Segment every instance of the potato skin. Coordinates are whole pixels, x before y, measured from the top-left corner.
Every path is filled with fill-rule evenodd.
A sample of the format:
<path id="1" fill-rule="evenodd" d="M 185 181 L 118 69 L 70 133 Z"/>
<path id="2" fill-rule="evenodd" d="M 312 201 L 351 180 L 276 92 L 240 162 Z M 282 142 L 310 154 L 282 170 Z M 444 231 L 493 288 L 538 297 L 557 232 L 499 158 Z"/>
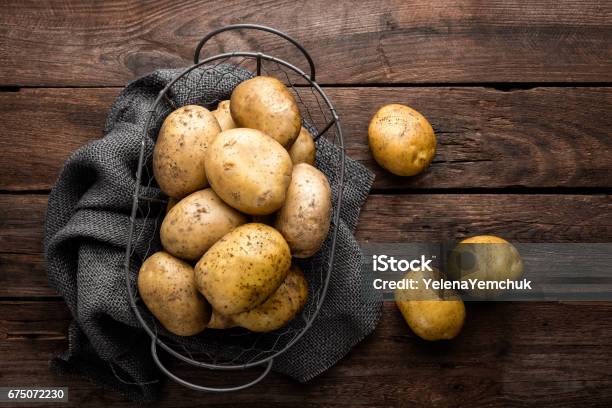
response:
<path id="1" fill-rule="evenodd" d="M 453 290 L 438 292 L 425 288 L 422 281 L 423 277 L 438 279 L 440 275 L 438 271 L 434 271 L 434 273 L 410 272 L 404 277 L 415 279 L 419 284 L 419 290 L 402 289 L 395 292 L 396 304 L 404 319 L 415 334 L 425 340 L 432 341 L 453 339 L 461 332 L 465 319 L 465 306 L 460 297 Z"/>
<path id="2" fill-rule="evenodd" d="M 157 252 L 145 260 L 140 269 L 138 277 L 138 288 L 140 295 L 147 307 L 168 331 L 180 336 L 189 336 L 194 335 L 204 330 L 211 314 L 210 306 L 197 290 L 195 284 L 193 268 L 187 263 L 164 252 Z"/>
<path id="3" fill-rule="evenodd" d="M 292 165 L 288 152 L 276 141 L 258 130 L 241 128 L 237 128 L 221 132 L 210 145 L 207 151 L 205 163 L 206 173 L 213 189 L 226 203 L 242 212 L 252 215 L 265 215 L 273 213 L 280 208 L 285 200 L 286 192 L 291 179 Z"/>
<path id="4" fill-rule="evenodd" d="M 211 247 L 195 266 L 196 284 L 199 290 L 207 299 L 215 310 L 226 316 L 244 312 L 251 309 L 265 301 L 280 285 L 287 275 L 291 262 L 291 256 L 288 245 L 280 233 L 270 226 L 257 223 L 251 223 L 240 226 L 227 234 Z"/>
<path id="5" fill-rule="evenodd" d="M 308 296 L 308 284 L 300 268 L 296 265 L 292 265 L 284 281 L 272 295 L 262 304 L 248 311 L 234 315 L 230 317 L 233 322 L 239 326 L 255 332 L 267 332 L 277 330 L 285 325 L 294 318 L 299 311 L 305 306 Z"/>
<path id="6" fill-rule="evenodd" d="M 492 281 L 517 280 L 523 275 L 523 263 L 519 252 L 511 243 L 500 237 L 489 235 L 482 235 L 468 238 L 460 242 L 451 252 L 448 259 L 448 271 L 449 277 L 458 280 L 478 279 L 480 281 Z M 481 289 L 475 288 L 465 291 L 472 296 L 492 299 L 502 294 L 505 290 L 499 289 Z"/>
<path id="7" fill-rule="evenodd" d="M 436 148 L 436 138 L 432 127 L 425 117 L 415 110 L 407 106 L 398 104 L 390 104 L 379 109 L 370 122 L 368 130 L 369 144 L 374 158 L 380 166 L 394 174 L 401 176 L 413 176 L 423 171 L 432 162 Z"/>
<path id="8" fill-rule="evenodd" d="M 284 84 L 274 77 L 258 76 L 241 83 L 235 88 L 231 96 L 230 109 L 232 118 L 238 127 L 257 129 L 265 133 L 273 138 L 286 148 L 290 147 L 298 136 L 301 126 L 301 117 L 298 106 L 294 97 Z"/>
<path id="9" fill-rule="evenodd" d="M 291 249 L 292 255 L 298 258 L 306 258 L 315 254 L 320 248 L 328 233 L 331 220 L 331 191 L 329 183 L 325 175 L 313 166 L 304 163 L 294 166 L 291 182 L 287 191 L 287 197 L 283 206 L 279 211 L 276 219 L 275 226 L 286 239 Z"/>
<path id="10" fill-rule="evenodd" d="M 210 320 L 206 328 L 215 329 L 228 329 L 237 326 L 235 322 L 230 317 L 222 315 L 217 311 L 213 309 Z"/>
<path id="11" fill-rule="evenodd" d="M 302 127 L 296 140 L 289 150 L 289 153 L 293 164 L 306 163 L 311 165 L 315 164 L 316 149 L 313 137 L 308 130 Z"/>
<path id="12" fill-rule="evenodd" d="M 220 102 L 217 107 L 214 111 L 211 111 L 217 120 L 220 126 L 222 131 L 225 130 L 232 129 L 237 127 L 231 115 L 230 108 L 230 100 L 226 100 Z"/>
<path id="13" fill-rule="evenodd" d="M 220 126 L 212 113 L 205 108 L 195 105 L 186 105 L 172 112 L 165 120 L 161 128 L 154 148 L 153 161 L 154 176 L 162 191 L 171 197 L 180 199 L 190 193 L 205 188 L 208 184 L 204 166 L 205 152 L 210 142 L 221 130 Z"/>
<path id="14" fill-rule="evenodd" d="M 190 261 L 197 260 L 216 242 L 226 234 L 238 226 L 248 222 L 245 216 L 223 202 L 212 189 L 208 188 L 193 193 L 184 198 L 172 207 L 164 219 L 160 229 L 160 236 L 162 245 L 167 252 L 179 258 Z"/>

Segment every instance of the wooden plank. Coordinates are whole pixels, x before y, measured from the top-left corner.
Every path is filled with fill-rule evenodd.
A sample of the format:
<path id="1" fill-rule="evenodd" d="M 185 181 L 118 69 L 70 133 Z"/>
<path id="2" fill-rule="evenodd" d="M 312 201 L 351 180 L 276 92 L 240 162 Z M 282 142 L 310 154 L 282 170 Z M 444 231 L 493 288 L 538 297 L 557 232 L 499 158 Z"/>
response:
<path id="1" fill-rule="evenodd" d="M 312 53 L 318 68 L 318 79 L 323 83 L 386 83 L 612 81 L 612 4 L 595 0 L 536 1 L 529 4 L 496 0 L 484 3 L 465 0 L 457 2 L 424 0 L 404 2 L 398 0 L 329 2 L 325 0 L 306 2 L 262 0 L 245 4 L 239 1 L 210 2 L 205 4 L 195 0 L 178 2 L 163 0 L 140 3 L 119 0 L 93 4 L 82 0 L 52 0 L 43 2 L 3 1 L 3 12 L 0 18 L 2 45 L 0 49 L 0 85 L 38 86 L 98 86 L 121 85 L 156 68 L 182 66 L 191 62 L 194 49 L 199 39 L 211 30 L 230 23 L 247 22 L 265 24 L 284 30 L 299 40 Z M 253 36 L 247 33 L 230 33 L 207 47 L 207 56 L 223 51 L 261 50 L 306 66 L 296 51 L 282 41 L 269 36 Z"/>
<path id="2" fill-rule="evenodd" d="M 482 234 L 495 234 L 510 240 L 522 242 L 610 242 L 612 238 L 612 200 L 610 196 L 564 195 L 438 194 L 418 194 L 414 195 L 372 195 L 364 206 L 356 236 L 360 242 L 442 242 Z M 47 199 L 46 195 L 5 195 L 0 195 L 0 296 L 53 296 L 55 292 L 46 287 L 42 255 L 43 225 Z"/>
<path id="3" fill-rule="evenodd" d="M 303 386 L 281 375 L 273 374 L 253 388 L 233 394 L 204 394 L 191 391 L 169 382 L 164 384 L 160 406 L 187 407 L 195 405 L 218 406 L 243 403 L 253 406 L 323 405 L 346 406 L 454 406 L 469 405 L 474 407 L 495 406 L 604 406 L 612 397 L 612 303 L 561 304 L 557 303 L 472 303 L 467 305 L 467 323 L 458 339 L 444 343 L 427 343 L 416 338 L 406 326 L 392 302 L 385 303 L 383 316 L 375 333 L 353 349 L 349 355 L 328 371 Z M 47 359 L 66 348 L 66 330 L 70 317 L 63 302 L 4 302 L 0 304 L 0 379 L 5 386 L 41 385 L 50 386 L 70 386 L 70 406 L 132 406 L 118 394 L 106 391 L 78 377 L 58 377 L 48 370 Z M 172 365 L 181 375 L 205 383 L 227 384 L 247 380 L 253 373 L 223 374 Z"/>
<path id="4" fill-rule="evenodd" d="M 487 88 L 433 88 L 326 88 L 327 92 L 338 110 L 342 122 L 348 155 L 364 164 L 376 173 L 375 189 L 551 187 L 612 187 L 612 140 L 609 136 L 612 120 L 607 108 L 612 104 L 612 88 L 540 88 L 510 92 L 502 92 Z M 120 89 L 26 89 L 13 93 L 0 93 L 0 120 L 4 125 L 5 137 L 0 140 L 0 190 L 42 190 L 51 188 L 65 159 L 78 147 L 101 136 L 106 113 Z M 416 177 L 404 178 L 394 176 L 379 167 L 372 158 L 367 143 L 367 125 L 378 107 L 391 102 L 405 103 L 419 110 L 430 119 L 437 133 L 438 151 L 433 164 L 425 173 Z M 309 91 L 304 90 L 302 97 L 308 102 Z"/>

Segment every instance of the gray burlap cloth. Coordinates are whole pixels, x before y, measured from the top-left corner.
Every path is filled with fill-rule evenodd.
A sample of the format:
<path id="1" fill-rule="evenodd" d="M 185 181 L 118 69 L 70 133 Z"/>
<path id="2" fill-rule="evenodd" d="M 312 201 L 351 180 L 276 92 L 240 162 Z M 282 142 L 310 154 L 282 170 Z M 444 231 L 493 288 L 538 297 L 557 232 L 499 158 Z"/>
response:
<path id="1" fill-rule="evenodd" d="M 181 70 L 160 70 L 130 83 L 117 98 L 108 115 L 103 138 L 92 142 L 73 153 L 67 161 L 49 198 L 45 236 L 45 253 L 50 284 L 63 296 L 74 318 L 69 330 L 69 349 L 51 360 L 51 367 L 60 373 L 84 376 L 109 389 L 117 390 L 137 401 L 151 401 L 157 398 L 161 376 L 150 354 L 150 340 L 139 324 L 129 304 L 124 271 L 128 228 L 142 136 L 148 112 L 159 93 Z M 372 172 L 347 157 L 343 189 L 343 201 L 334 264 L 327 293 L 317 318 L 302 338 L 274 361 L 273 370 L 286 374 L 301 382 L 309 380 L 335 364 L 357 343 L 374 330 L 381 313 L 381 299 L 374 294 L 364 292 L 362 282 L 369 278 L 361 267 L 362 254 L 353 234 L 373 180 Z M 251 75 L 248 71 L 223 65 L 208 69 L 198 69 L 177 82 L 168 94 L 175 107 L 194 102 L 209 107 L 220 100 L 228 99 L 234 86 Z M 134 281 L 143 258 L 158 246 L 155 228 L 164 209 L 160 206 L 147 208 L 148 217 L 140 216 L 136 219 L 137 240 L 135 240 L 130 272 Z M 327 174 L 336 193 L 339 187 L 338 178 L 339 148 L 321 139 L 317 144 L 317 166 Z M 329 238 L 320 253 L 302 265 L 306 273 L 326 265 L 330 255 Z M 205 349 L 220 331 L 206 331 L 196 341 L 196 346 Z M 152 185 L 142 185 L 140 196 L 161 197 L 159 189 Z M 152 138 L 146 141 L 146 170 L 150 170 L 150 154 L 154 143 Z M 310 282 L 313 291 L 318 290 L 317 282 Z M 231 372 L 224 372 L 231 380 Z M 224 75 L 230 69 L 233 75 Z"/>

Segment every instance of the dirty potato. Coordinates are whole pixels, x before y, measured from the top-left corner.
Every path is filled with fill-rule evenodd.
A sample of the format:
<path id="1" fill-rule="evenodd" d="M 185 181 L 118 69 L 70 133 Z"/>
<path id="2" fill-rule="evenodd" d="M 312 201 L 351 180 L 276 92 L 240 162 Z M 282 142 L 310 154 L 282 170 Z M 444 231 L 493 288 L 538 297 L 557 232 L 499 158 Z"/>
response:
<path id="1" fill-rule="evenodd" d="M 289 248 L 281 234 L 272 227 L 257 223 L 251 223 L 240 226 L 227 234 L 211 247 L 195 266 L 196 284 L 199 290 L 206 298 L 215 310 L 226 316 L 244 312 L 257 306 L 266 300 L 280 285 L 284 280 L 291 264 L 291 256 Z"/>
<path id="2" fill-rule="evenodd" d="M 290 147 L 298 136 L 301 126 L 301 117 L 298 106 L 294 97 L 284 84 L 275 78 L 266 76 L 258 76 L 241 83 L 235 88 L 231 96 L 230 109 L 232 118 L 238 127 L 257 129 L 265 133 L 273 138 L 286 148 Z"/>
<path id="3" fill-rule="evenodd" d="M 306 128 L 302 127 L 298 136 L 296 140 L 293 144 L 289 150 L 290 156 L 294 165 L 301 163 L 306 163 L 311 165 L 315 165 L 315 160 L 316 150 L 314 141 L 313 137 L 310 133 Z"/>
<path id="4" fill-rule="evenodd" d="M 300 268 L 296 265 L 292 265 L 284 281 L 279 287 L 265 302 L 251 310 L 231 316 L 231 321 L 239 326 L 255 332 L 267 332 L 279 329 L 285 325 L 295 317 L 298 312 L 300 312 L 306 303 L 308 295 L 308 286 L 305 278 Z"/>
<path id="5" fill-rule="evenodd" d="M 294 167 L 285 202 L 277 215 L 275 226 L 287 240 L 293 256 L 300 258 L 310 257 L 318 251 L 327 236 L 330 225 L 332 209 L 330 185 L 325 175 L 319 170 L 309 164 L 301 163 Z"/>
<path id="6" fill-rule="evenodd" d="M 374 158 L 379 165 L 394 174 L 401 176 L 413 176 L 423 171 L 432 162 L 436 148 L 436 138 L 432 127 L 425 117 L 415 110 L 407 106 L 398 104 L 390 104 L 379 109 L 370 122 L 368 130 L 369 145 Z"/>
<path id="7" fill-rule="evenodd" d="M 162 191 L 172 198 L 181 198 L 208 185 L 204 166 L 205 152 L 210 142 L 221 130 L 220 126 L 212 113 L 203 107 L 195 105 L 186 105 L 172 112 L 164 121 L 159 133 L 155 146 L 153 156 L 153 164 L 154 176 Z"/>
<path id="8" fill-rule="evenodd" d="M 222 131 L 225 130 L 232 129 L 237 127 L 231 115 L 230 110 L 230 100 L 226 100 L 220 102 L 217 107 L 214 111 L 211 111 L 217 120 L 220 126 Z"/>
<path id="9" fill-rule="evenodd" d="M 187 336 L 194 335 L 204 330 L 210 318 L 211 311 L 209 305 L 196 288 L 193 268 L 187 263 L 164 252 L 157 252 L 145 260 L 140 269 L 138 277 L 138 288 L 140 295 L 147 307 L 167 330 L 179 336 Z"/>
<path id="10" fill-rule="evenodd" d="M 172 207 L 164 219 L 160 229 L 161 242 L 165 250 L 175 256 L 188 261 L 198 260 L 213 244 L 226 234 L 238 226 L 247 222 L 245 216 L 223 202 L 212 189 L 208 188 L 193 193 L 184 198 Z"/>
<path id="11" fill-rule="evenodd" d="M 221 132 L 210 145 L 207 151 L 205 163 L 206 173 L 213 189 L 226 203 L 242 212 L 252 215 L 265 215 L 273 213 L 282 206 L 291 177 L 292 165 L 288 152 L 275 140 L 258 130 L 242 128 L 237 128 Z"/>

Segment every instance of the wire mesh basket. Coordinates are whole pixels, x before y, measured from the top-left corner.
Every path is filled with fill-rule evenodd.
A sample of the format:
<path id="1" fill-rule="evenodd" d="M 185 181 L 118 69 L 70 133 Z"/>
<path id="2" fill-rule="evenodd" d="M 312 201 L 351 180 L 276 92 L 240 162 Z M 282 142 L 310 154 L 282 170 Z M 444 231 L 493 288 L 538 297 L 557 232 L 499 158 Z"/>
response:
<path id="1" fill-rule="evenodd" d="M 131 306 L 139 322 L 151 339 L 150 349 L 154 361 L 162 372 L 173 380 L 191 389 L 202 391 L 225 392 L 243 389 L 260 382 L 271 370 L 274 360 L 297 342 L 312 325 L 324 301 L 334 264 L 334 257 L 342 204 L 345 158 L 341 126 L 336 112 L 328 97 L 315 81 L 315 66 L 313 60 L 301 44 L 283 32 L 264 26 L 249 24 L 236 24 L 217 29 L 204 37 L 195 49 L 194 64 L 181 72 L 159 93 L 150 109 L 143 134 L 136 172 L 137 182 L 134 190 L 125 265 L 125 276 Z M 204 80 L 208 90 L 217 88 L 210 81 L 238 83 L 255 75 L 274 76 L 286 84 L 298 103 L 303 120 L 303 124 L 315 138 L 317 147 L 317 167 L 320 167 L 321 157 L 325 156 L 326 168 L 322 169 L 328 178 L 332 189 L 333 212 L 329 234 L 321 250 L 312 258 L 299 261 L 309 285 L 308 302 L 300 314 L 286 326 L 276 331 L 267 333 L 255 333 L 239 328 L 224 330 L 206 330 L 197 336 L 179 337 L 167 332 L 150 313 L 138 295 L 135 272 L 145 259 L 159 249 L 159 227 L 164 215 L 166 197 L 152 198 L 143 196 L 141 190 L 155 184 L 151 164 L 152 147 L 147 144 L 155 139 L 165 117 L 178 107 L 189 104 L 198 104 L 212 110 L 221 100 L 228 99 L 227 93 L 202 92 Z M 241 51 L 219 54 L 200 60 L 201 49 L 211 38 L 223 32 L 238 29 L 258 30 L 277 35 L 295 46 L 304 56 L 309 66 L 308 73 L 283 60 L 261 52 Z M 198 367 L 215 370 L 240 370 L 256 367 L 262 368 L 263 372 L 250 382 L 230 387 L 214 387 L 195 384 L 177 376 L 160 361 L 158 354 L 160 348 L 184 363 Z M 156 229 L 153 239 L 142 231 L 143 220 L 156 219 Z M 174 91 L 177 87 L 189 90 L 177 98 Z M 145 246 L 143 259 L 136 254 L 135 248 Z"/>

